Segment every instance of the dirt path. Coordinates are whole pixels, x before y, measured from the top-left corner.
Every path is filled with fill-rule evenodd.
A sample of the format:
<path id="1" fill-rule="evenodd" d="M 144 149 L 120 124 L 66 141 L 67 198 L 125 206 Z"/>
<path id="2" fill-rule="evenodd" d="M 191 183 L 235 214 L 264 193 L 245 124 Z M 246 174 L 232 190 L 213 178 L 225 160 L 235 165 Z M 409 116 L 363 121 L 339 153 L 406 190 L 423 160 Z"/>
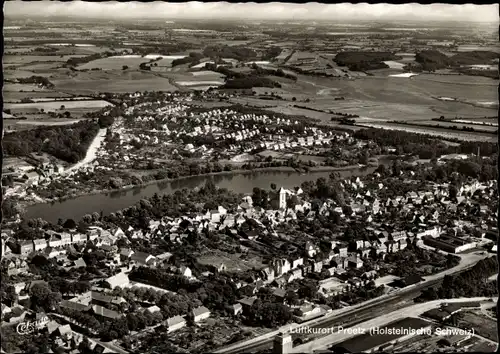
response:
<path id="1" fill-rule="evenodd" d="M 107 128 L 102 128 L 104 129 L 100 129 L 96 136 L 89 147 L 86 154 L 85 158 L 69 168 L 64 171 L 64 174 L 69 173 L 75 171 L 88 164 L 92 162 L 96 159 L 98 150 L 102 144 L 106 136 Z"/>

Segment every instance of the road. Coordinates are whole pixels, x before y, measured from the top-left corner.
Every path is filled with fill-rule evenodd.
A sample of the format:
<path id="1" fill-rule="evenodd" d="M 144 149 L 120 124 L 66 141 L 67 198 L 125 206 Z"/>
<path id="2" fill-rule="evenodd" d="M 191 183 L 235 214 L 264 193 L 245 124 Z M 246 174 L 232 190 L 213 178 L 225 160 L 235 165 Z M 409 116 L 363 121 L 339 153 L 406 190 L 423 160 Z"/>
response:
<path id="1" fill-rule="evenodd" d="M 228 353 L 255 352 L 265 350 L 271 348 L 274 337 L 280 332 L 289 330 L 291 328 L 305 327 L 316 328 L 331 328 L 342 324 L 346 328 L 346 324 L 353 325 L 372 318 L 383 315 L 389 311 L 392 311 L 412 304 L 411 301 L 405 304 L 403 302 L 411 300 L 419 296 L 422 290 L 438 285 L 446 275 L 459 273 L 474 266 L 479 260 L 487 257 L 487 255 L 481 255 L 477 253 L 469 253 L 471 254 L 461 255 L 461 262 L 457 266 L 432 276 L 425 277 L 425 281 L 405 288 L 399 289 L 375 299 L 353 306 L 333 311 L 325 316 L 299 325 L 295 324 L 285 326 L 276 331 L 242 342 L 236 343 L 224 348 L 214 351 L 214 353 Z M 298 337 L 301 335 L 294 335 Z"/>
<path id="2" fill-rule="evenodd" d="M 99 130 L 99 131 L 94 139 L 90 145 L 87 151 L 85 158 L 69 168 L 65 170 L 62 174 L 68 174 L 71 172 L 76 171 L 82 167 L 89 164 L 95 160 L 97 156 L 97 152 L 105 139 L 107 131 L 106 127 Z"/>
<path id="3" fill-rule="evenodd" d="M 409 317 L 417 317 L 425 312 L 438 307 L 444 303 L 485 301 L 491 299 L 486 297 L 478 297 L 474 298 L 442 299 L 413 305 L 399 310 L 383 314 L 385 315 L 355 325 L 356 328 L 365 330 L 365 333 L 369 333 L 370 328 L 382 327 L 387 324 Z M 297 353 L 303 353 L 312 352 L 316 350 L 326 349 L 331 346 L 342 342 L 358 335 L 344 330 L 343 332 L 333 333 L 311 342 L 295 347 L 292 352 Z"/>
<path id="4" fill-rule="evenodd" d="M 104 347 L 109 349 L 113 353 L 125 354 L 129 354 L 129 352 L 118 346 L 117 346 L 110 342 L 102 342 L 96 339 L 92 338 L 91 340 L 103 346 Z"/>

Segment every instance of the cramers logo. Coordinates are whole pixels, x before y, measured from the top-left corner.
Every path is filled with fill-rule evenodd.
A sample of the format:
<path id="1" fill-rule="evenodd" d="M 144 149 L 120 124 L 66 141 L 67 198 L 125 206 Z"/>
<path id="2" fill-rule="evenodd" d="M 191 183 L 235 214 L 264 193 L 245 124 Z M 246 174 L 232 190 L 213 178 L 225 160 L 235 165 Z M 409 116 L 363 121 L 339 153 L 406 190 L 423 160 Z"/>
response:
<path id="1" fill-rule="evenodd" d="M 16 328 L 18 334 L 24 335 L 32 333 L 36 330 L 34 329 L 39 329 L 45 327 L 49 321 L 48 317 L 45 316 L 35 321 L 31 322 L 30 321 L 24 322 L 19 323 Z"/>

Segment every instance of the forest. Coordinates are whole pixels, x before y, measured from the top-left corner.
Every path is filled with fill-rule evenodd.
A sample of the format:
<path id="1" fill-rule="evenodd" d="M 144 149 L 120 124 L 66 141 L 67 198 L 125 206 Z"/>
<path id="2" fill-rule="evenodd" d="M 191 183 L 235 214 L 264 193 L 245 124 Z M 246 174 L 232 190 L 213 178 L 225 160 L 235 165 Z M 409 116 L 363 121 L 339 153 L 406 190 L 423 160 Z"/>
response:
<path id="1" fill-rule="evenodd" d="M 459 146 L 450 146 L 435 138 L 422 134 L 411 133 L 402 131 L 393 131 L 371 128 L 357 131 L 353 134 L 354 137 L 363 140 L 371 140 L 382 146 L 391 146 L 396 148 L 398 154 L 403 154 L 411 153 L 417 155 L 423 159 L 431 159 L 442 155 L 458 153 L 461 154 L 476 154 L 479 148 L 481 156 L 490 156 L 498 153 L 498 147 L 496 144 L 487 142 L 461 142 Z"/>
<path id="2" fill-rule="evenodd" d="M 334 60 L 339 66 L 347 66 L 349 70 L 356 71 L 361 71 L 378 69 L 389 68 L 383 61 L 387 61 L 399 59 L 400 58 L 392 53 L 388 52 L 366 52 L 360 51 L 358 52 L 342 52 L 337 54 Z"/>
<path id="3" fill-rule="evenodd" d="M 35 153 L 43 152 L 69 163 L 75 163 L 84 158 L 91 143 L 99 131 L 99 125 L 91 120 L 79 122 L 68 126 L 58 126 L 40 127 L 32 130 L 20 131 L 5 134 L 3 141 L 3 147 L 4 151 L 7 156 L 26 156 Z"/>

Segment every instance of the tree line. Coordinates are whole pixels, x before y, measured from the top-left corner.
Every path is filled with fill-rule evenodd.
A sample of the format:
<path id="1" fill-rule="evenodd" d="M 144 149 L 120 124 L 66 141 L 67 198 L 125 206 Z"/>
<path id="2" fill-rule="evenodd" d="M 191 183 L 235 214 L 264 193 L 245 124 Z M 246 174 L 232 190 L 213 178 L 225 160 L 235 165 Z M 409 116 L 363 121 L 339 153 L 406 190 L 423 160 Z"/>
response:
<path id="1" fill-rule="evenodd" d="M 441 299 L 468 297 L 493 296 L 498 296 L 497 281 L 488 281 L 488 277 L 498 272 L 498 262 L 496 257 L 490 257 L 480 261 L 471 269 L 465 271 L 457 275 L 446 275 L 441 286 L 424 290 L 420 296 L 415 301 L 422 302 Z"/>

